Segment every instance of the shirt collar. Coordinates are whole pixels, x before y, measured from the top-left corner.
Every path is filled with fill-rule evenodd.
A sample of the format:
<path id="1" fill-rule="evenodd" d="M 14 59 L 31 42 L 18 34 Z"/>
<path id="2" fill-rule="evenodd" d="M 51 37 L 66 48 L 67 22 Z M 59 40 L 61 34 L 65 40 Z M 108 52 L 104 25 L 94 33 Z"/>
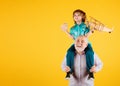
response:
<path id="1" fill-rule="evenodd" d="M 82 23 L 78 25 L 79 24 L 75 24 L 75 26 L 79 26 L 84 25 L 84 22 L 80 22 Z"/>
<path id="2" fill-rule="evenodd" d="M 84 50 L 81 54 L 77 53 L 77 52 L 76 50 L 76 54 L 83 55 L 85 54 L 85 52 Z"/>

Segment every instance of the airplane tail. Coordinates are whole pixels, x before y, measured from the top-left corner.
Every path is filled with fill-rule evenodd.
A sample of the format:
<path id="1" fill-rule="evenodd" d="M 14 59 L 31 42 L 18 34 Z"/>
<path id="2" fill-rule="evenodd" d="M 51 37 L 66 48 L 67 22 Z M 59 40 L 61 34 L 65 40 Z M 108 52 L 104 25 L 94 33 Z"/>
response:
<path id="1" fill-rule="evenodd" d="M 90 27 L 91 31 L 94 32 L 95 30 L 100 31 L 111 33 L 113 31 L 113 27 L 112 29 L 107 27 L 102 23 L 94 18 L 90 16 L 90 20 L 87 20 L 86 23 L 87 26 Z"/>

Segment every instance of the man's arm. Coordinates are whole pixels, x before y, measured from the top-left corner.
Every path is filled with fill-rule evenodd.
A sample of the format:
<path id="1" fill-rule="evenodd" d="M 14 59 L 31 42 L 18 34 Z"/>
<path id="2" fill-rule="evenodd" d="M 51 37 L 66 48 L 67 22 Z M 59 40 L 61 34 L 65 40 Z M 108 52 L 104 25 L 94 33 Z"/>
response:
<path id="1" fill-rule="evenodd" d="M 71 69 L 67 66 L 66 65 L 66 57 L 65 57 L 62 63 L 61 67 L 64 72 L 69 72 L 70 70 Z"/>
<path id="2" fill-rule="evenodd" d="M 101 70 L 103 66 L 103 64 L 99 57 L 98 58 L 97 54 L 94 53 L 94 58 L 95 68 L 95 72 L 97 72 Z"/>

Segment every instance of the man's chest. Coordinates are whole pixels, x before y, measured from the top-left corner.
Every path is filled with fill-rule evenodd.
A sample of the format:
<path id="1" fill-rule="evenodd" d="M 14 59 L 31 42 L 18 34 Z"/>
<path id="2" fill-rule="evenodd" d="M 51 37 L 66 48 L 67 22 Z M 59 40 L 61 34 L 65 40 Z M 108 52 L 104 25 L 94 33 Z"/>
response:
<path id="1" fill-rule="evenodd" d="M 86 59 L 85 55 L 76 55 L 74 59 L 74 64 L 75 68 L 86 69 Z"/>

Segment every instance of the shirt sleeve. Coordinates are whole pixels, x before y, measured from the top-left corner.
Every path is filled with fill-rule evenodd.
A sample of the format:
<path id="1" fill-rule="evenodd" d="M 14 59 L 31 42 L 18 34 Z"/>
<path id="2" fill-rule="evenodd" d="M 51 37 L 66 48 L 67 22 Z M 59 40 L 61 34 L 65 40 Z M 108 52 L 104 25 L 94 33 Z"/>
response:
<path id="1" fill-rule="evenodd" d="M 74 31 L 72 26 L 70 29 L 70 35 L 72 35 L 74 40 L 75 40 L 75 36 Z"/>
<path id="2" fill-rule="evenodd" d="M 62 62 L 61 67 L 64 72 L 65 72 L 66 64 L 66 56 L 65 56 L 63 61 Z"/>
<path id="3" fill-rule="evenodd" d="M 71 26 L 70 30 L 70 34 L 73 35 L 73 28 Z"/>
<path id="4" fill-rule="evenodd" d="M 100 71 L 102 69 L 103 65 L 102 61 L 100 59 L 96 53 L 94 53 L 94 60 L 96 68 L 96 72 Z"/>
<path id="5" fill-rule="evenodd" d="M 85 34 L 87 34 L 90 30 L 89 26 L 88 28 L 87 26 L 85 29 Z"/>

